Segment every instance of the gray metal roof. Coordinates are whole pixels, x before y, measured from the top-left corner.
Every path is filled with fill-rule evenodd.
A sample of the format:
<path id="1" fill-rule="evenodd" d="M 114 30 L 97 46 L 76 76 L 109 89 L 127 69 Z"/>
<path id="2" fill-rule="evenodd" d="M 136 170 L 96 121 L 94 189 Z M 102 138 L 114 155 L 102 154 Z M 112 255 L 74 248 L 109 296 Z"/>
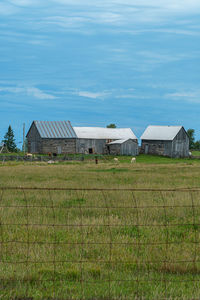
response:
<path id="1" fill-rule="evenodd" d="M 92 127 L 74 127 L 74 130 L 78 138 L 89 139 L 108 139 L 119 140 L 124 139 L 122 140 L 129 139 L 137 139 L 133 132 L 130 128 L 112 128 Z"/>
<path id="2" fill-rule="evenodd" d="M 75 138 L 77 137 L 71 124 L 70 121 L 36 121 L 32 122 L 34 123 L 42 139 L 43 138 Z"/>
<path id="3" fill-rule="evenodd" d="M 181 129 L 183 127 L 181 126 L 148 126 L 141 137 L 141 140 L 173 140 Z"/>

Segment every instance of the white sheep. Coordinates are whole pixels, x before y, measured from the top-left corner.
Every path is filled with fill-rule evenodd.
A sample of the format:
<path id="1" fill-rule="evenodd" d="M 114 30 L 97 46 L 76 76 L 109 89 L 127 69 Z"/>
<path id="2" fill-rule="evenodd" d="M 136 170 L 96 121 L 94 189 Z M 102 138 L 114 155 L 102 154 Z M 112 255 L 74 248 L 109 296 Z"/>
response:
<path id="1" fill-rule="evenodd" d="M 52 160 L 50 160 L 46 163 L 50 164 L 54 164 L 56 162 Z"/>
<path id="2" fill-rule="evenodd" d="M 136 158 L 134 156 L 131 160 L 131 163 L 136 163 Z"/>
<path id="3" fill-rule="evenodd" d="M 26 153 L 26 157 L 31 157 L 34 156 L 30 153 Z"/>
<path id="4" fill-rule="evenodd" d="M 119 162 L 118 158 L 114 158 L 115 163 L 116 162 Z"/>

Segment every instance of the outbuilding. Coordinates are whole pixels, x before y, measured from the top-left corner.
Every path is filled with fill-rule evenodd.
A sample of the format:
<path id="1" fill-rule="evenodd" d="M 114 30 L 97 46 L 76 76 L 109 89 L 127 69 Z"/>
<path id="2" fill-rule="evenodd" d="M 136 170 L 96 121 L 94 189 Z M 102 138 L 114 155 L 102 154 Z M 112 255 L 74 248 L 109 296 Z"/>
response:
<path id="1" fill-rule="evenodd" d="M 126 139 L 124 140 L 118 140 L 108 143 L 107 145 L 109 152 L 109 154 L 114 155 L 130 155 L 134 156 L 138 155 L 138 145 L 137 141 L 130 139 Z"/>
<path id="2" fill-rule="evenodd" d="M 61 154 L 68 153 L 76 153 L 76 141 L 77 137 L 75 131 L 71 125 L 70 121 L 33 121 L 31 126 L 26 136 L 28 144 L 28 152 L 33 153 L 40 153 L 44 154 L 51 153 Z"/>
<path id="3" fill-rule="evenodd" d="M 148 126 L 141 137 L 141 153 L 157 155 L 172 157 L 174 158 L 187 157 L 189 156 L 189 138 L 183 126 Z"/>
<path id="4" fill-rule="evenodd" d="M 113 128 L 91 127 L 74 127 L 74 130 L 77 136 L 77 153 L 86 153 L 93 154 L 91 153 L 100 154 L 109 154 L 110 152 L 110 146 L 113 147 L 118 147 L 116 146 L 111 146 L 110 143 L 119 140 L 123 140 L 127 145 L 133 143 L 131 142 L 126 143 L 128 142 L 126 141 L 130 140 L 134 141 L 134 147 L 138 149 L 138 142 L 137 138 L 133 132 L 130 128 Z"/>

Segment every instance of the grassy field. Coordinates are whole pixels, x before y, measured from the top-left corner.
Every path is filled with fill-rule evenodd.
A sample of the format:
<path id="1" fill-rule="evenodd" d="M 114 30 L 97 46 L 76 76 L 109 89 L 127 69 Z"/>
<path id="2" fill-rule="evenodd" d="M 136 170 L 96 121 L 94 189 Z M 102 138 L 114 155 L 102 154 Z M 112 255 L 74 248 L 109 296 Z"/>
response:
<path id="1" fill-rule="evenodd" d="M 198 151 L 194 150 L 193 152 L 192 150 L 192 155 L 195 156 L 200 156 L 200 151 Z"/>
<path id="2" fill-rule="evenodd" d="M 167 191 L 163 192 L 155 191 L 79 191 L 11 190 L 0 190 L 1 195 L 0 232 L 1 237 L 0 260 L 0 299 L 63 299 L 86 299 L 90 300 L 135 299 L 200 299 L 200 266 L 199 258 L 200 248 L 200 209 L 199 200 L 200 192 Z M 130 164 L 130 158 L 122 157 L 119 163 L 102 159 L 97 166 L 93 161 L 58 163 L 50 165 L 46 163 L 28 163 L 8 162 L 0 165 L 0 188 L 11 186 L 15 187 L 98 188 L 110 189 L 151 188 L 160 189 L 173 188 L 200 188 L 200 165 L 198 160 L 183 160 L 144 156 L 139 156 L 136 164 Z"/>

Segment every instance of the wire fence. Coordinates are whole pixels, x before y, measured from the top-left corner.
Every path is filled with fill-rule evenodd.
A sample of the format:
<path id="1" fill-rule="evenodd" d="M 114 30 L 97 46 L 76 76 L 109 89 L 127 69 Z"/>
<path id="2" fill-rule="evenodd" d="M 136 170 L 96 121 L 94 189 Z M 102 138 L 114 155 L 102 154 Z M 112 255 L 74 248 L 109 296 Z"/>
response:
<path id="1" fill-rule="evenodd" d="M 76 156 L 78 155 L 61 155 L 63 156 L 55 155 L 57 156 L 33 155 L 32 154 L 21 156 L 23 155 L 2 155 L 1 153 L 0 158 L 0 162 L 4 163 L 7 162 L 13 161 L 18 162 L 47 162 L 51 163 L 69 161 L 84 161 L 84 156 L 82 155 Z"/>
<path id="2" fill-rule="evenodd" d="M 0 299 L 52 299 L 97 299 L 200 299 L 200 189 L 108 189 L 22 188 L 9 187 L 0 189 Z"/>

